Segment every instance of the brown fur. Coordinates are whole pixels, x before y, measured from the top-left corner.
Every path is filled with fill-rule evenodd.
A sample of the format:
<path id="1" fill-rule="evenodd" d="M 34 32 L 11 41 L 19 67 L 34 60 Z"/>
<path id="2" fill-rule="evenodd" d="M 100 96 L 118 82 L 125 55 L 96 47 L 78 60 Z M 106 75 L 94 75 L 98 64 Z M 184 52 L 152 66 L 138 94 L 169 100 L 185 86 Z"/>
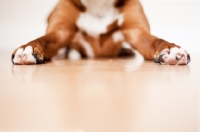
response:
<path id="1" fill-rule="evenodd" d="M 116 0 L 116 4 L 112 6 L 120 7 L 120 12 L 124 14 L 124 22 L 122 26 L 118 27 L 116 21 L 107 28 L 108 29 L 106 34 L 102 34 L 98 39 L 90 37 L 86 33 L 82 33 L 85 38 L 91 45 L 94 51 L 96 57 L 111 57 L 116 56 L 119 54 L 121 47 L 123 41 L 127 41 L 128 42 L 143 55 L 145 59 L 149 60 L 153 60 L 153 58 L 157 58 L 159 54 L 164 48 L 168 48 L 175 47 L 175 44 L 169 43 L 154 36 L 150 34 L 150 29 L 149 24 L 143 10 L 142 6 L 138 0 Z M 46 33 L 46 35 L 28 43 L 27 45 L 33 46 L 35 55 L 36 53 L 41 60 L 45 57 L 45 58 L 49 59 L 56 55 L 59 49 L 66 46 L 75 48 L 79 50 L 82 54 L 86 54 L 83 48 L 78 42 L 71 43 L 74 37 L 78 30 L 75 24 L 80 13 L 86 10 L 88 10 L 81 4 L 80 0 L 61 0 L 50 15 L 48 19 L 48 27 Z M 118 44 L 113 44 L 113 39 L 111 35 L 117 31 L 121 31 L 124 34 L 125 38 L 124 40 L 116 43 Z M 16 50 L 15 51 L 13 54 L 15 54 Z"/>

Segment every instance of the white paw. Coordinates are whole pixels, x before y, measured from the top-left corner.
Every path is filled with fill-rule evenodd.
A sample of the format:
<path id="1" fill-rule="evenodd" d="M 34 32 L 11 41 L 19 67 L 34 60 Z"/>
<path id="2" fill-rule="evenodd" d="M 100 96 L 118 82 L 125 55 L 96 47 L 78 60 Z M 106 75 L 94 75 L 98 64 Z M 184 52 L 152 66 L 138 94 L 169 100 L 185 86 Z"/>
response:
<path id="1" fill-rule="evenodd" d="M 158 62 L 164 65 L 187 65 L 190 61 L 190 57 L 188 53 L 184 50 L 181 48 L 176 47 L 169 49 L 167 48 L 161 51 L 157 60 L 154 61 L 157 62 Z"/>
<path id="2" fill-rule="evenodd" d="M 21 48 L 17 49 L 16 53 L 15 54 L 12 58 L 12 62 L 15 64 L 21 65 L 26 64 L 26 65 L 31 64 L 36 64 L 37 62 L 37 61 L 33 54 L 33 50 L 32 46 L 29 46 L 25 47 L 25 49 Z"/>

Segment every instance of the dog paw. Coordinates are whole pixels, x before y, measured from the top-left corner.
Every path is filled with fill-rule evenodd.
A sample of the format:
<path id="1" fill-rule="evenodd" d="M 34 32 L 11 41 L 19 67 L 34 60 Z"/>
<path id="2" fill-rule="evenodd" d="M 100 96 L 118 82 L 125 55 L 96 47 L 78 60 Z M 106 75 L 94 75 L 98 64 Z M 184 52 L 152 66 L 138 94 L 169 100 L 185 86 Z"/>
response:
<path id="1" fill-rule="evenodd" d="M 17 49 L 16 49 L 12 55 L 12 60 L 13 64 L 18 65 L 30 65 L 39 64 L 43 63 L 45 59 L 44 58 L 44 53 L 41 46 L 40 45 L 32 44 L 26 44 L 28 45 L 24 45 Z"/>
<path id="2" fill-rule="evenodd" d="M 190 56 L 186 51 L 181 48 L 177 46 L 178 47 L 174 46 L 176 47 L 166 48 L 164 49 L 155 57 L 154 62 L 159 63 L 165 65 L 187 65 L 190 61 Z"/>

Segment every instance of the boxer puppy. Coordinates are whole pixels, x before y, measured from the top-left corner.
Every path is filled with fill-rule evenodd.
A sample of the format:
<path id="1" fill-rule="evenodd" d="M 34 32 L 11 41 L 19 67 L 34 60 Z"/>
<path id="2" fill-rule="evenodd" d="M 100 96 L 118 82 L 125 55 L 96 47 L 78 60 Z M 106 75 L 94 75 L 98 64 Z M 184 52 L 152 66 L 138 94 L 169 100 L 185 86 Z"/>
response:
<path id="1" fill-rule="evenodd" d="M 43 63 L 46 59 L 50 59 L 57 54 L 58 50 L 64 47 L 74 48 L 89 58 L 100 57 L 114 57 L 119 55 L 121 51 L 123 43 L 126 42 L 130 44 L 132 48 L 136 49 L 143 55 L 146 60 L 153 60 L 157 63 L 168 65 L 187 65 L 190 61 L 190 57 L 188 53 L 178 45 L 166 41 L 150 34 L 150 27 L 139 0 L 60 0 L 56 7 L 51 13 L 48 19 L 48 26 L 45 35 L 27 43 L 27 44 L 21 46 L 14 51 L 12 55 L 12 60 L 13 64 L 20 65 L 39 64 Z"/>

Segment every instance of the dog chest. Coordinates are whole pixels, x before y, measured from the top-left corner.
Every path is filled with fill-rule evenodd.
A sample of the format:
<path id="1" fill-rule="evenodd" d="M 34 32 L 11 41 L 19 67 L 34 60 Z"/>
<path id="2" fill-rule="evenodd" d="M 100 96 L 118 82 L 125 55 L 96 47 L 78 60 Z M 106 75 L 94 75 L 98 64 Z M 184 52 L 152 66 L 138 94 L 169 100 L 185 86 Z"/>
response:
<path id="1" fill-rule="evenodd" d="M 107 27 L 111 24 L 117 20 L 118 20 L 119 26 L 121 23 L 123 18 L 119 11 L 119 9 L 114 6 L 114 4 L 116 0 L 81 0 L 82 4 L 85 6 L 86 10 L 85 12 L 82 12 L 77 20 L 76 24 L 78 28 L 82 31 L 86 32 L 89 35 L 93 37 L 97 37 L 101 34 L 105 34 L 107 31 Z"/>

